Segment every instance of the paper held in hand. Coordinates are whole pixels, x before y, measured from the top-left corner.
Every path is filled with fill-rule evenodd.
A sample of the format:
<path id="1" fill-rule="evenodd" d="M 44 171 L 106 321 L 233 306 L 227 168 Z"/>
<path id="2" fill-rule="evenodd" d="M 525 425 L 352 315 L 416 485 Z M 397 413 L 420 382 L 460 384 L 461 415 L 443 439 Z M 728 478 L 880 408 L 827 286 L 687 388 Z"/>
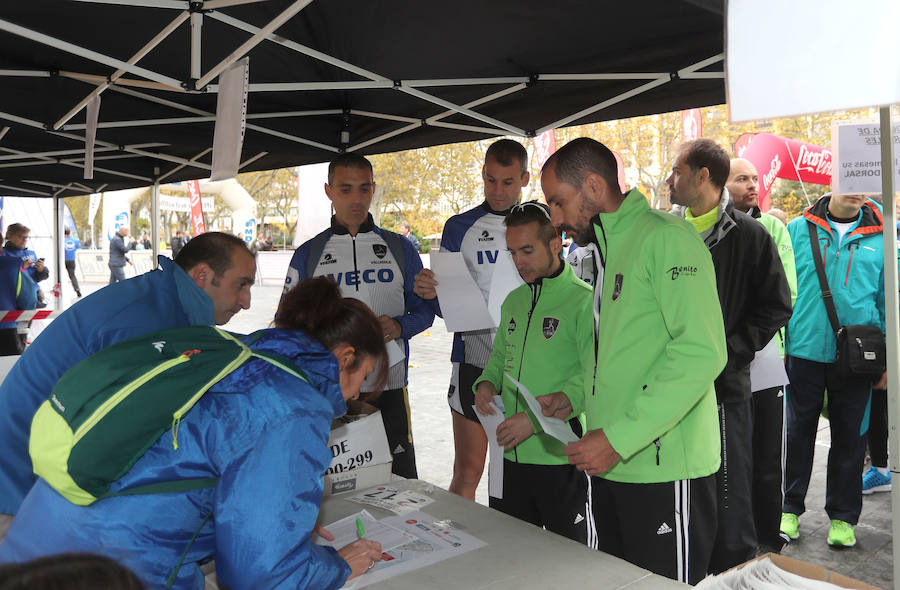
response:
<path id="1" fill-rule="evenodd" d="M 579 439 L 574 433 L 566 422 L 557 418 L 545 416 L 542 411 L 540 404 L 525 386 L 507 374 L 506 377 L 518 388 L 519 392 L 531 411 L 537 419 L 543 430 L 547 434 L 566 444 L 578 441 Z"/>
<path id="2" fill-rule="evenodd" d="M 489 311 L 481 290 L 475 282 L 470 273 L 460 252 L 434 252 L 430 256 L 432 270 L 438 283 L 436 289 L 447 331 L 453 332 L 489 329 L 497 327 Z"/>

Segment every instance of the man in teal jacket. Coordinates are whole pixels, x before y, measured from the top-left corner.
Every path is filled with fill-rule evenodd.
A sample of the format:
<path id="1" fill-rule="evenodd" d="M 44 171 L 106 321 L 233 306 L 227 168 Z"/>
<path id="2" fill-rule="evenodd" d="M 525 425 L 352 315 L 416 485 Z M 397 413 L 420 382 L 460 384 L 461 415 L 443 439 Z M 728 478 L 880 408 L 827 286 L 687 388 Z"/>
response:
<path id="1" fill-rule="evenodd" d="M 494 414 L 490 402 L 494 395 L 501 393 L 506 420 L 497 427 L 497 441 L 506 448 L 503 464 L 502 498 L 489 497 L 490 506 L 505 513 L 583 543 L 593 541 L 591 515 L 587 513 L 587 477 L 570 464 L 560 441 L 544 433 L 515 386 L 505 375 L 512 376 L 535 395 L 564 391 L 573 399 L 573 414 L 580 419 L 584 385 L 593 379 L 593 324 L 591 287 L 577 277 L 561 257 L 562 242 L 552 225 L 547 205 L 532 201 L 513 207 L 505 219 L 507 247 L 525 284 L 511 291 L 501 306 L 501 318 L 488 363 L 473 387 L 477 407 L 481 414 Z M 576 428 L 579 435 L 584 430 L 581 422 Z"/>
<path id="2" fill-rule="evenodd" d="M 805 511 L 805 498 L 810 479 L 818 421 L 823 406 L 824 390 L 828 391 L 831 443 L 829 454 L 825 509 L 831 521 L 827 541 L 830 546 L 855 546 L 854 526 L 858 521 L 862 505 L 861 478 L 866 439 L 860 433 L 873 382 L 864 377 L 842 375 L 835 366 L 836 337 L 829 321 L 819 285 L 809 232 L 811 224 L 817 246 L 821 249 L 825 272 L 840 325 L 865 325 L 885 328 L 883 225 L 880 206 L 860 195 L 828 195 L 822 197 L 788 225 L 795 252 L 798 283 L 798 296 L 788 330 L 786 353 L 790 384 L 787 389 L 787 455 L 781 531 L 792 540 L 799 537 L 798 517 Z M 886 376 L 875 387 L 883 387 Z"/>
<path id="3" fill-rule="evenodd" d="M 592 476 L 592 498 L 599 548 L 661 575 L 694 584 L 706 575 L 716 524 L 715 475 L 721 459 L 714 381 L 725 365 L 727 355 L 722 317 L 711 256 L 695 230 L 683 220 L 650 208 L 646 198 L 635 189 L 623 195 L 618 187 L 616 161 L 610 149 L 589 138 L 578 138 L 557 151 L 543 167 L 542 184 L 557 230 L 565 230 L 578 243 L 590 246 L 598 263 L 594 294 L 596 369 L 592 387 L 585 390 L 584 408 L 587 432 L 581 440 L 564 447 L 571 463 Z M 546 414 L 564 418 L 572 412 L 571 400 L 559 393 L 539 398 Z"/>

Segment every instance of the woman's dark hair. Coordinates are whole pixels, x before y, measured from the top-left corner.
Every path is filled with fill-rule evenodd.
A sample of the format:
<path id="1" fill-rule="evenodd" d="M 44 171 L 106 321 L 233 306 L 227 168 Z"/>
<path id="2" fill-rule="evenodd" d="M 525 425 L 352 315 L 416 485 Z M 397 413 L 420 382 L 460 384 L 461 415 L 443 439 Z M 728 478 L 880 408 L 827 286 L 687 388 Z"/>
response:
<path id="1" fill-rule="evenodd" d="M 93 590 L 101 588 L 105 590 L 144 590 L 145 586 L 141 582 L 130 570 L 111 559 L 103 556 L 86 553 L 67 553 L 44 557 L 21 563 L 0 565 L 0 590 L 22 590 L 38 588 L 46 590 Z"/>
<path id="2" fill-rule="evenodd" d="M 301 330 L 309 334 L 329 349 L 343 344 L 355 347 L 356 357 L 351 368 L 356 368 L 365 356 L 372 356 L 377 360 L 375 390 L 379 392 L 384 388 L 388 377 L 387 357 L 382 328 L 376 316 L 365 304 L 356 299 L 343 297 L 333 279 L 326 277 L 304 279 L 293 289 L 284 295 L 274 319 L 275 328 Z"/>

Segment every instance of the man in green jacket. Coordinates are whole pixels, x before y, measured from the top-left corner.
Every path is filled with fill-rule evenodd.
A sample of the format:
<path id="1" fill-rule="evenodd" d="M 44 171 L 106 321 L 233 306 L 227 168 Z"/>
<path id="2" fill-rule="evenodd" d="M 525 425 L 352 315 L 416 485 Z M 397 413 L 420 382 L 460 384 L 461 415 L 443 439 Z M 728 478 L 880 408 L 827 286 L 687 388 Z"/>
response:
<path id="1" fill-rule="evenodd" d="M 587 432 L 581 440 L 564 447 L 571 463 L 591 476 L 591 498 L 600 549 L 662 575 L 694 585 L 706 575 L 716 529 L 716 474 L 721 458 L 714 381 L 725 365 L 727 355 L 722 318 L 711 257 L 696 231 L 684 221 L 650 208 L 646 198 L 635 189 L 623 195 L 618 186 L 616 161 L 610 149 L 589 138 L 578 138 L 559 149 L 544 165 L 541 182 L 556 227 L 596 251 L 594 257 L 599 262 L 594 290 L 596 368 L 592 386 L 585 389 L 584 406 Z M 573 412 L 572 399 L 557 393 L 539 398 L 546 414 L 565 418 Z"/>
<path id="2" fill-rule="evenodd" d="M 753 516 L 760 552 L 774 551 L 778 553 L 785 543 L 780 531 L 782 494 L 783 484 L 782 480 L 784 449 L 784 386 L 758 388 L 751 382 L 753 419 L 752 436 L 752 448 L 753 466 L 751 495 Z M 739 158 L 730 160 L 730 170 L 726 187 L 733 201 L 735 209 L 746 213 L 761 223 L 774 240 L 788 282 L 792 306 L 797 296 L 797 279 L 792 242 L 785 224 L 776 217 L 760 211 L 758 204 L 759 177 L 755 166 L 747 160 Z M 782 360 L 784 356 L 784 326 L 774 335 Z"/>
<path id="3" fill-rule="evenodd" d="M 502 498 L 489 497 L 492 508 L 583 543 L 594 541 L 592 517 L 587 511 L 587 477 L 570 464 L 560 441 L 543 432 L 515 385 L 506 376 L 514 377 L 534 395 L 563 391 L 572 395 L 577 434 L 583 431 L 581 412 L 584 384 L 593 379 L 593 324 L 591 287 L 577 277 L 570 266 L 563 261 L 561 239 L 551 223 L 549 209 L 542 203 L 531 201 L 513 207 L 505 219 L 507 247 L 524 284 L 511 291 L 501 306 L 501 317 L 489 361 L 473 387 L 476 407 L 481 414 L 493 414 L 492 397 L 501 393 L 506 420 L 497 427 L 497 440 L 504 448 Z"/>

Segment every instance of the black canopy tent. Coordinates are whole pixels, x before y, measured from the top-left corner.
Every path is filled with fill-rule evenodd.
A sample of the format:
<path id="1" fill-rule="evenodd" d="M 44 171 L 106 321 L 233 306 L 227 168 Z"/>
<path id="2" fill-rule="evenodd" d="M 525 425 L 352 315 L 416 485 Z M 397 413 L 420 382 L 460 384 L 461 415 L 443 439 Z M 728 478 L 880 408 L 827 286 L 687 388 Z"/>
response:
<path id="1" fill-rule="evenodd" d="M 63 197 L 209 176 L 218 74 L 241 56 L 250 57 L 250 91 L 241 172 L 326 161 L 342 150 L 373 154 L 501 135 L 529 136 L 558 127 L 714 104 L 724 103 L 723 0 L 646 0 L 611 2 L 505 0 L 440 2 L 333 0 L 34 0 L 2 3 L 0 21 L 0 195 Z M 102 93 L 93 180 L 83 179 L 85 103 Z"/>

